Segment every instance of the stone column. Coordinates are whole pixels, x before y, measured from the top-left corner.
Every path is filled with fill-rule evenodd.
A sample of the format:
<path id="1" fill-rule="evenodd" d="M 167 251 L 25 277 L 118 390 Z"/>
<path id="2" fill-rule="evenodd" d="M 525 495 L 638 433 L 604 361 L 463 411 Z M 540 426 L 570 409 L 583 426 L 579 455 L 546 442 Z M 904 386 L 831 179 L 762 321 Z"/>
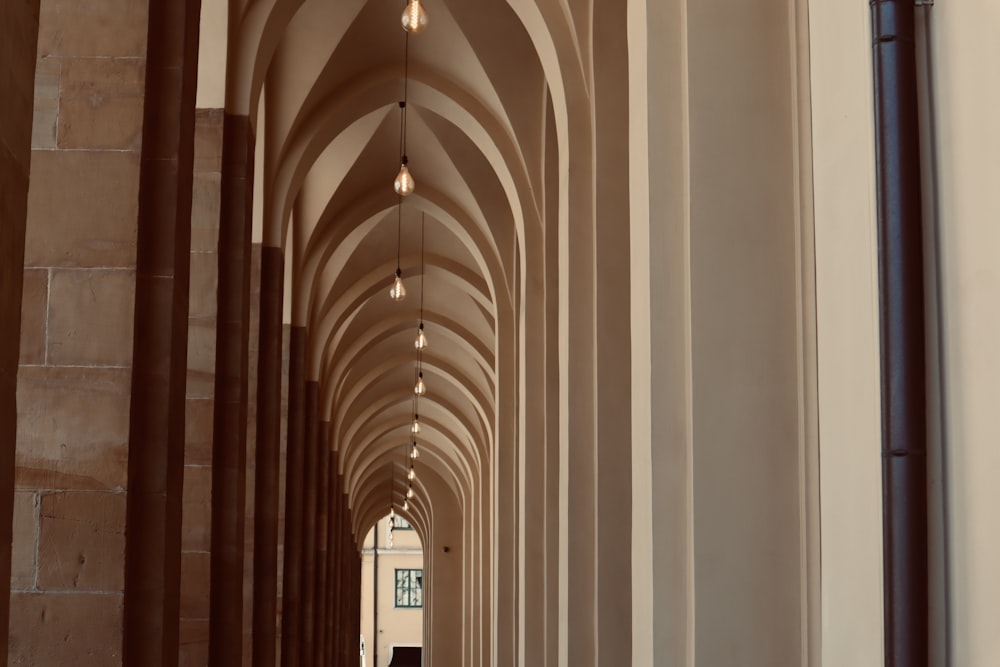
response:
<path id="1" fill-rule="evenodd" d="M 151 3 L 140 174 L 136 278 L 136 300 L 129 439 L 123 665 L 148 667 L 175 665 L 178 661 L 181 519 L 185 429 L 184 410 L 187 364 L 189 281 L 194 121 L 200 0 L 172 4 Z"/>
<path id="2" fill-rule="evenodd" d="M 290 343 L 287 456 L 284 555 L 284 575 L 283 580 L 281 658 L 282 667 L 298 667 L 301 663 L 300 643 L 301 639 L 301 566 L 302 562 L 304 453 L 306 414 L 305 379 L 305 328 L 295 325 L 290 332 Z"/>
<path id="3" fill-rule="evenodd" d="M 260 346 L 257 391 L 257 420 L 255 486 L 253 629 L 253 666 L 258 667 L 273 667 L 277 654 L 275 629 L 278 612 L 277 600 L 278 578 L 279 480 L 280 468 L 282 349 L 283 334 L 282 313 L 284 266 L 280 248 L 264 246 L 262 250 L 261 265 Z"/>
<path id="4" fill-rule="evenodd" d="M 339 611 L 337 605 L 337 598 L 340 582 L 339 558 L 343 517 L 342 510 L 342 498 L 343 478 L 337 471 L 337 452 L 332 452 L 331 456 L 330 473 L 331 477 L 330 492 L 330 513 L 327 552 L 328 572 L 325 593 L 327 610 L 326 615 L 326 636 L 324 642 L 324 665 L 330 665 L 335 655 L 339 627 Z"/>
<path id="5" fill-rule="evenodd" d="M 215 395 L 215 334 L 217 318 L 218 232 L 223 126 L 222 110 L 198 110 L 196 114 L 192 212 L 192 230 L 189 302 L 187 399 L 185 408 L 186 436 L 184 459 L 183 505 L 181 555 L 180 633 L 179 664 L 183 667 L 206 664 L 208 659 L 210 582 L 212 468 L 212 436 Z"/>
<path id="6" fill-rule="evenodd" d="M 317 528 L 316 523 L 318 443 L 318 382 L 307 380 L 305 390 L 305 424 L 302 511 L 298 520 L 302 523 L 301 607 L 300 644 L 301 664 L 305 667 L 312 664 L 312 654 L 315 631 L 315 604 L 317 598 L 315 588 L 316 549 Z"/>
<path id="7" fill-rule="evenodd" d="M 246 470 L 246 453 L 251 255 L 251 217 L 253 205 L 254 135 L 248 117 L 226 114 L 224 122 L 221 207 L 219 229 L 218 320 L 216 333 L 215 402 L 212 469 L 212 527 L 210 661 L 214 664 L 238 664 L 242 662 L 242 611 Z"/>
<path id="8" fill-rule="evenodd" d="M 319 435 L 317 469 L 319 478 L 317 483 L 316 522 L 317 530 L 316 547 L 315 584 L 316 596 L 314 608 L 314 637 L 312 661 L 317 666 L 323 666 L 323 650 L 326 635 L 327 599 L 326 592 L 328 585 L 328 545 L 331 497 L 330 488 L 332 458 L 330 450 L 330 422 L 322 421 L 319 427 Z"/>

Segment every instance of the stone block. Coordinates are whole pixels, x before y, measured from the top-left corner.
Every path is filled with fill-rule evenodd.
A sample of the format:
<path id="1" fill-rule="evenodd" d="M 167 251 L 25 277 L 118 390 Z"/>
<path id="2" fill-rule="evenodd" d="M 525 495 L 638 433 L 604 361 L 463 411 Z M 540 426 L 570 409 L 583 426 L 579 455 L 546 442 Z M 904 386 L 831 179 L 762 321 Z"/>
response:
<path id="1" fill-rule="evenodd" d="M 190 284 L 189 315 L 192 319 L 215 318 L 217 311 L 218 255 L 213 252 L 208 253 L 192 253 L 190 260 Z"/>
<path id="2" fill-rule="evenodd" d="M 189 398 L 186 403 L 185 446 L 185 465 L 210 465 L 212 456 L 213 425 L 214 415 L 214 400 L 206 398 L 193 399 Z"/>
<path id="3" fill-rule="evenodd" d="M 187 394 L 188 398 L 213 398 L 215 383 L 215 355 L 216 333 L 214 321 L 197 320 L 189 323 Z"/>
<path id="4" fill-rule="evenodd" d="M 209 551 L 211 547 L 211 509 L 212 469 L 204 466 L 185 466 L 184 473 L 182 540 L 181 548 L 185 551 Z"/>
<path id="5" fill-rule="evenodd" d="M 135 290 L 135 275 L 133 270 L 67 269 L 52 271 L 49 292 L 48 341 L 47 360 L 52 365 L 99 366 L 128 366 L 132 363 Z"/>
<path id="6" fill-rule="evenodd" d="M 18 386 L 18 425 L 15 484 L 20 488 L 75 489 L 117 489 L 126 486 L 131 373 L 129 368 L 29 367 L 20 368 Z"/>
<path id="7" fill-rule="evenodd" d="M 182 552 L 181 557 L 180 619 L 207 619 L 209 615 L 210 591 L 210 554 L 206 552 Z"/>
<path id="8" fill-rule="evenodd" d="M 121 595 L 79 593 L 74 594 L 12 593 L 8 653 L 9 667 L 54 667 L 62 665 L 79 665 L 89 667 L 120 667 L 123 619 L 123 599 Z"/>
<path id="9" fill-rule="evenodd" d="M 62 60 L 58 58 L 42 58 L 37 62 L 35 74 L 34 105 L 33 125 L 31 145 L 33 149 L 54 149 L 57 145 L 57 128 L 62 70 Z"/>
<path id="10" fill-rule="evenodd" d="M 36 563 L 38 510 L 37 503 L 37 493 L 29 491 L 19 491 L 14 494 L 12 562 L 11 588 L 15 590 L 25 590 L 34 588 Z"/>
<path id="11" fill-rule="evenodd" d="M 35 151 L 32 157 L 25 256 L 25 266 L 98 267 L 134 268 L 136 260 L 136 241 L 138 206 L 139 156 L 136 152 L 116 151 Z"/>
<path id="12" fill-rule="evenodd" d="M 45 355 L 47 335 L 48 292 L 49 282 L 49 271 L 45 269 L 25 269 L 23 273 L 23 293 L 21 317 L 20 356 L 20 365 L 39 365 L 45 363 Z"/>
<path id="13" fill-rule="evenodd" d="M 65 59 L 62 70 L 62 87 L 59 103 L 57 134 L 59 148 L 137 149 L 141 146 L 142 134 L 145 62 L 137 59 L 87 58 L 88 59 Z"/>
<path id="14" fill-rule="evenodd" d="M 207 174 L 195 174 L 193 178 L 192 207 L 192 226 L 191 249 L 193 253 L 204 252 L 216 253 L 218 248 L 218 237 L 221 200 L 221 176 L 218 172 Z"/>
<path id="15" fill-rule="evenodd" d="M 223 145 L 223 133 L 224 111 L 220 109 L 197 109 L 195 121 L 194 154 L 194 174 L 221 173 Z"/>
<path id="16" fill-rule="evenodd" d="M 42 57 L 52 55 L 64 56 L 145 57 L 147 37 L 148 3 L 137 0 L 104 0 L 98 3 L 75 0 L 45 0 L 41 3 L 38 42 L 38 55 Z"/>
<path id="17" fill-rule="evenodd" d="M 78 590 L 120 592 L 124 586 L 124 562 L 126 497 L 124 493 L 86 491 L 82 492 L 45 493 L 41 496 L 38 566 L 38 588 L 52 590 Z"/>
<path id="18" fill-rule="evenodd" d="M 207 620 L 197 619 L 185 619 L 180 622 L 180 630 L 179 667 L 205 667 L 208 663 L 209 624 Z"/>

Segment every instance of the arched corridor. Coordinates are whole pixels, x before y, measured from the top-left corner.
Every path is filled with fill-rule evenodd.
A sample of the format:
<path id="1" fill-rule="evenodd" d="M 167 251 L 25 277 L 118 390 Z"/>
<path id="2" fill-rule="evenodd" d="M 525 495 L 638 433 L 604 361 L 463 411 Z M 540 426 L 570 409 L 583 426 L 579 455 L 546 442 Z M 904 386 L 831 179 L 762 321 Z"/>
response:
<path id="1" fill-rule="evenodd" d="M 883 424 L 900 417 L 881 382 L 888 328 L 879 313 L 885 203 L 873 55 L 869 4 L 794 0 L 396 0 L 91 0 L 16 0 L 0 3 L 0 281 L 0 548 L 0 580 L 11 572 L 1 665 L 328 667 L 359 664 L 359 637 L 375 667 L 389 659 L 378 606 L 422 610 L 400 646 L 420 648 L 424 667 L 893 665 L 895 524 L 882 463 L 902 455 L 884 444 Z M 921 664 L 979 665 L 992 660 L 998 544 L 988 524 L 999 493 L 988 477 L 997 462 L 989 398 L 997 391 L 995 226 L 968 222 L 993 219 L 1000 87 L 968 74 L 996 53 L 997 14 L 988 0 L 969 0 L 961 6 L 908 8 L 919 120 L 910 171 L 923 185 L 923 207 L 908 222 L 924 229 L 927 293 L 913 298 L 928 312 L 917 346 L 929 369 L 918 447 L 926 462 L 926 548 L 902 555 L 928 584 Z M 389 512 L 412 528 L 410 561 L 391 567 L 392 599 L 376 569 Z M 425 31 L 401 27 L 416 3 L 427 11 Z M 404 166 L 416 184 L 411 194 L 394 179 Z"/>

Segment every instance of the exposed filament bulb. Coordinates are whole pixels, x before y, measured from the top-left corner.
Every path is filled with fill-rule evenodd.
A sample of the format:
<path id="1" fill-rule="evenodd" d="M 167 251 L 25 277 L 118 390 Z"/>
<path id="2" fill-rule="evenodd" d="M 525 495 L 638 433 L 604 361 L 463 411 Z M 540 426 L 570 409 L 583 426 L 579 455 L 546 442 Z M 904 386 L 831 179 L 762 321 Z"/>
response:
<path id="1" fill-rule="evenodd" d="M 398 302 L 404 299 L 406 295 L 406 290 L 401 277 L 401 271 L 398 267 L 395 273 L 395 278 L 389 292 L 391 299 Z"/>
<path id="2" fill-rule="evenodd" d="M 412 34 L 418 34 L 424 30 L 428 24 L 428 16 L 426 11 L 419 0 L 410 0 L 403 12 L 401 18 L 401 22 L 403 29 Z"/>
<path id="3" fill-rule="evenodd" d="M 407 196 L 413 193 L 415 189 L 415 181 L 407 166 L 407 157 L 404 155 L 402 159 L 401 167 L 394 181 L 394 188 L 396 193 L 401 196 Z"/>
<path id="4" fill-rule="evenodd" d="M 418 333 L 414 343 L 416 350 L 422 350 L 428 346 L 428 341 L 424 331 L 424 325 L 422 321 L 418 328 Z"/>

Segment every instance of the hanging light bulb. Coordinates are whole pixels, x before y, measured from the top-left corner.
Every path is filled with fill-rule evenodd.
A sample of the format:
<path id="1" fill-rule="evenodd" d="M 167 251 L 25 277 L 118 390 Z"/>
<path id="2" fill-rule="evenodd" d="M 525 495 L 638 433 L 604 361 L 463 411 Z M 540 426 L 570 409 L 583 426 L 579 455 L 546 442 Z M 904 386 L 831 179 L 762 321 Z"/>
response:
<path id="1" fill-rule="evenodd" d="M 403 155 L 401 163 L 401 167 L 394 181 L 394 188 L 396 193 L 401 196 L 407 196 L 413 193 L 415 189 L 415 181 L 407 166 L 408 162 L 407 156 Z"/>
<path id="2" fill-rule="evenodd" d="M 419 452 L 416 441 L 414 441 L 411 448 L 410 457 L 411 459 L 415 459 L 419 457 Z"/>
<path id="3" fill-rule="evenodd" d="M 428 341 L 425 334 L 424 329 L 424 325 L 422 321 L 418 328 L 418 333 L 414 345 L 417 350 L 422 350 L 428 346 Z"/>
<path id="4" fill-rule="evenodd" d="M 415 470 L 411 464 L 411 468 L 409 469 L 408 476 L 408 480 L 412 481 L 416 479 L 416 475 Z"/>
<path id="5" fill-rule="evenodd" d="M 401 277 L 401 271 L 398 267 L 395 273 L 395 278 L 389 292 L 391 298 L 395 301 L 400 301 L 404 299 L 406 295 L 406 290 Z"/>
<path id="6" fill-rule="evenodd" d="M 404 511 L 408 511 L 409 509 L 409 505 L 408 500 L 404 499 L 404 502 L 402 506 L 402 510 Z"/>
<path id="7" fill-rule="evenodd" d="M 408 487 L 407 493 L 406 495 L 407 499 L 409 499 L 413 498 L 415 494 L 412 485 Z"/>
<path id="8" fill-rule="evenodd" d="M 426 386 L 423 380 L 422 372 L 420 372 L 418 376 L 418 380 L 414 387 L 414 391 L 415 395 L 420 396 L 424 396 L 426 393 Z"/>
<path id="9" fill-rule="evenodd" d="M 426 11 L 419 0 L 409 0 L 401 18 L 402 28 L 412 34 L 418 34 L 424 30 L 428 24 L 428 16 Z"/>
<path id="10" fill-rule="evenodd" d="M 413 421 L 411 425 L 411 434 L 419 434 L 421 430 L 421 427 L 418 415 L 415 415 Z"/>

